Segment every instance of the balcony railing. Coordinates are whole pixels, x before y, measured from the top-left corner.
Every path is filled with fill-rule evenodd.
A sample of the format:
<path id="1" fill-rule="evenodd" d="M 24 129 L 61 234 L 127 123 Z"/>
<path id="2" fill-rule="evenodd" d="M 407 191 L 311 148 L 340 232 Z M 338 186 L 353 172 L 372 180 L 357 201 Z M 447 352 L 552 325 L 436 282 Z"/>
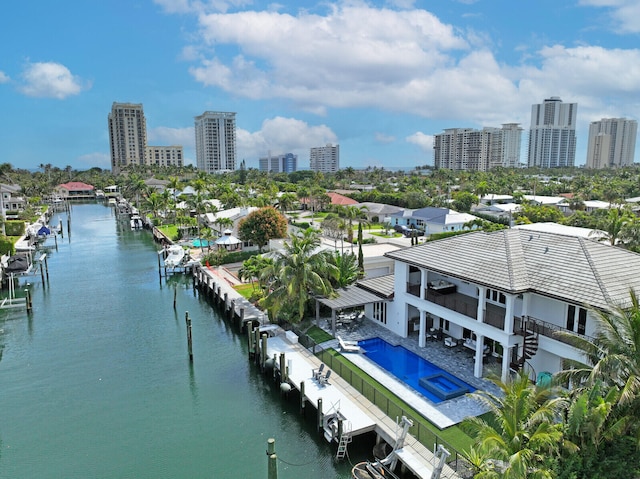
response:
<path id="1" fill-rule="evenodd" d="M 460 293 L 442 294 L 439 293 L 430 289 L 426 290 L 427 295 L 426 299 L 429 301 L 472 318 L 477 319 L 477 299 Z"/>
<path id="2" fill-rule="evenodd" d="M 415 284 L 407 283 L 407 293 L 411 294 L 415 296 L 420 297 L 420 284 Z"/>
<path id="3" fill-rule="evenodd" d="M 571 341 L 563 336 L 556 334 L 558 332 L 564 332 L 569 333 L 590 341 L 594 339 L 586 335 L 580 334 L 557 325 L 529 316 L 525 316 L 518 319 L 514 325 L 514 332 L 517 334 L 522 334 L 528 332 L 534 332 L 558 341 L 571 345 Z"/>

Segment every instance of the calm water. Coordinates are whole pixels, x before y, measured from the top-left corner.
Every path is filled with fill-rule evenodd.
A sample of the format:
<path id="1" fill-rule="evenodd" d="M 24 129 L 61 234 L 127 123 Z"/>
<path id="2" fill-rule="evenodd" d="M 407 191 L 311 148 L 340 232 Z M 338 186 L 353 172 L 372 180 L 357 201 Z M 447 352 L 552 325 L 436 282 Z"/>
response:
<path id="1" fill-rule="evenodd" d="M 391 373 L 436 404 L 442 402 L 440 398 L 424 388 L 419 383 L 420 378 L 436 374 L 441 374 L 446 377 L 450 377 L 468 386 L 469 391 L 475 391 L 475 388 L 449 373 L 443 370 L 429 361 L 415 354 L 409 350 L 401 346 L 394 346 L 379 338 L 372 338 L 363 341 L 359 341 L 359 343 L 365 351 L 365 355 L 380 366 Z"/>
<path id="2" fill-rule="evenodd" d="M 306 420 L 299 415 L 294 401 L 282 401 L 276 389 L 248 363 L 244 338 L 236 335 L 208 304 L 195 296 L 189 277 L 176 277 L 159 282 L 156 248 L 148 232 L 131 232 L 127 223 L 119 224 L 111 208 L 101 205 L 77 205 L 71 212 L 71 239 L 66 232 L 67 216 L 62 215 L 66 238 L 59 240 L 59 251 L 52 251 L 48 259 L 50 283 L 43 285 L 39 276 L 31 278 L 34 310 L 29 319 L 25 312 L 0 313 L 0 345 L 4 352 L 0 361 L 0 478 L 267 478 L 266 440 L 274 436 L 279 459 L 295 465 L 279 464 L 279 478 L 332 478 L 349 476 L 350 462 L 334 463 L 335 446 L 328 445 L 313 429 L 310 411 Z M 184 313 L 188 310 L 192 319 L 194 364 L 188 364 Z M 350 449 L 352 463 L 369 456 L 369 445 Z M 173 311 L 173 288 L 177 288 L 177 311 Z M 50 223 L 59 224 L 55 216 Z"/>

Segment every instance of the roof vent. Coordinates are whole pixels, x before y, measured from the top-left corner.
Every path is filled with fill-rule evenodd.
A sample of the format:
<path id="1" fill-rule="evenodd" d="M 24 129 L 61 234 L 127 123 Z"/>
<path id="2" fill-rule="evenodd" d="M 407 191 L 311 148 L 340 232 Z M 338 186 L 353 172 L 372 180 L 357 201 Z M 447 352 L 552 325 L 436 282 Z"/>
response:
<path id="1" fill-rule="evenodd" d="M 549 251 L 549 247 L 547 246 L 546 245 L 544 253 L 547 253 Z"/>

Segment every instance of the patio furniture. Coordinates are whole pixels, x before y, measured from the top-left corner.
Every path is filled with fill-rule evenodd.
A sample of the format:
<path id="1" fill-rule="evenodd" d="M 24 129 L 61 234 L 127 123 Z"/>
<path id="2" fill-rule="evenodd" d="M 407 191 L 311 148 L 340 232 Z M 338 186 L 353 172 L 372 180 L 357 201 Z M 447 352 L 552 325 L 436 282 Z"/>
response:
<path id="1" fill-rule="evenodd" d="M 331 370 L 328 370 L 326 374 L 324 376 L 320 376 L 318 379 L 319 383 L 322 385 L 330 384 L 329 383 L 329 379 L 331 375 Z"/>
<path id="2" fill-rule="evenodd" d="M 338 338 L 339 344 L 342 352 L 351 353 L 353 352 L 358 353 L 360 352 L 360 346 L 354 341 L 344 341 L 340 336 L 336 337 Z"/>
<path id="3" fill-rule="evenodd" d="M 322 376 L 322 373 L 325 367 L 325 365 L 324 363 L 320 363 L 322 364 L 317 368 L 312 369 L 312 378 L 318 380 L 319 380 L 320 376 Z"/>
<path id="4" fill-rule="evenodd" d="M 447 347 L 452 348 L 457 346 L 457 341 L 454 339 L 450 337 L 446 337 L 444 340 L 444 345 Z"/>

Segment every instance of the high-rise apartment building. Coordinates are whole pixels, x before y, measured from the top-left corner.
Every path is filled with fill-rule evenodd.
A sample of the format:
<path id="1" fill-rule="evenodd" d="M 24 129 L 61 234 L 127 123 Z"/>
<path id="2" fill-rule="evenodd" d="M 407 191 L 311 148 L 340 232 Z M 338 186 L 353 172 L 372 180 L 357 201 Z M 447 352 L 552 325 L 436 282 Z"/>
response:
<path id="1" fill-rule="evenodd" d="M 143 110 L 142 104 L 124 103 L 118 103 L 114 102 L 108 119 L 111 160 L 111 168 L 113 173 L 118 174 L 121 169 L 129 165 L 140 165 L 144 164 L 146 141 L 146 122 Z"/>
<path id="2" fill-rule="evenodd" d="M 147 146 L 145 149 L 145 164 L 165 167 L 166 166 L 172 166 L 183 167 L 183 146 Z"/>
<path id="3" fill-rule="evenodd" d="M 208 173 L 214 173 L 235 170 L 236 166 L 236 113 L 206 111 L 201 116 L 195 116 L 196 156 L 197 168 Z"/>
<path id="4" fill-rule="evenodd" d="M 528 155 L 528 167 L 552 168 L 559 167 L 573 167 L 575 162 L 576 142 L 576 127 L 577 103 L 563 103 L 559 97 L 552 97 L 539 104 L 532 105 L 531 124 L 530 129 Z"/>
<path id="5" fill-rule="evenodd" d="M 333 146 L 329 144 L 323 147 L 314 147 L 310 149 L 310 168 L 312 171 L 316 171 L 324 173 L 329 173 L 338 171 L 339 167 L 339 145 Z"/>
<path id="6" fill-rule="evenodd" d="M 297 171 L 297 155 L 290 153 L 274 156 L 270 155 L 259 158 L 259 170 L 264 172 L 275 173 L 282 173 L 280 172 L 289 173 Z"/>
<path id="7" fill-rule="evenodd" d="M 522 129 L 517 123 L 502 124 L 502 128 L 486 127 L 481 130 L 466 128 L 459 128 L 445 129 L 443 133 L 434 136 L 434 166 L 438 168 L 460 170 L 486 171 L 496 167 L 515 167 L 520 166 L 520 149 Z"/>
<path id="8" fill-rule="evenodd" d="M 634 160 L 637 131 L 637 121 L 620 118 L 603 118 L 602 120 L 591 122 L 589 129 L 589 134 L 586 167 L 595 169 L 606 168 L 612 168 L 628 166 L 633 164 Z"/>

